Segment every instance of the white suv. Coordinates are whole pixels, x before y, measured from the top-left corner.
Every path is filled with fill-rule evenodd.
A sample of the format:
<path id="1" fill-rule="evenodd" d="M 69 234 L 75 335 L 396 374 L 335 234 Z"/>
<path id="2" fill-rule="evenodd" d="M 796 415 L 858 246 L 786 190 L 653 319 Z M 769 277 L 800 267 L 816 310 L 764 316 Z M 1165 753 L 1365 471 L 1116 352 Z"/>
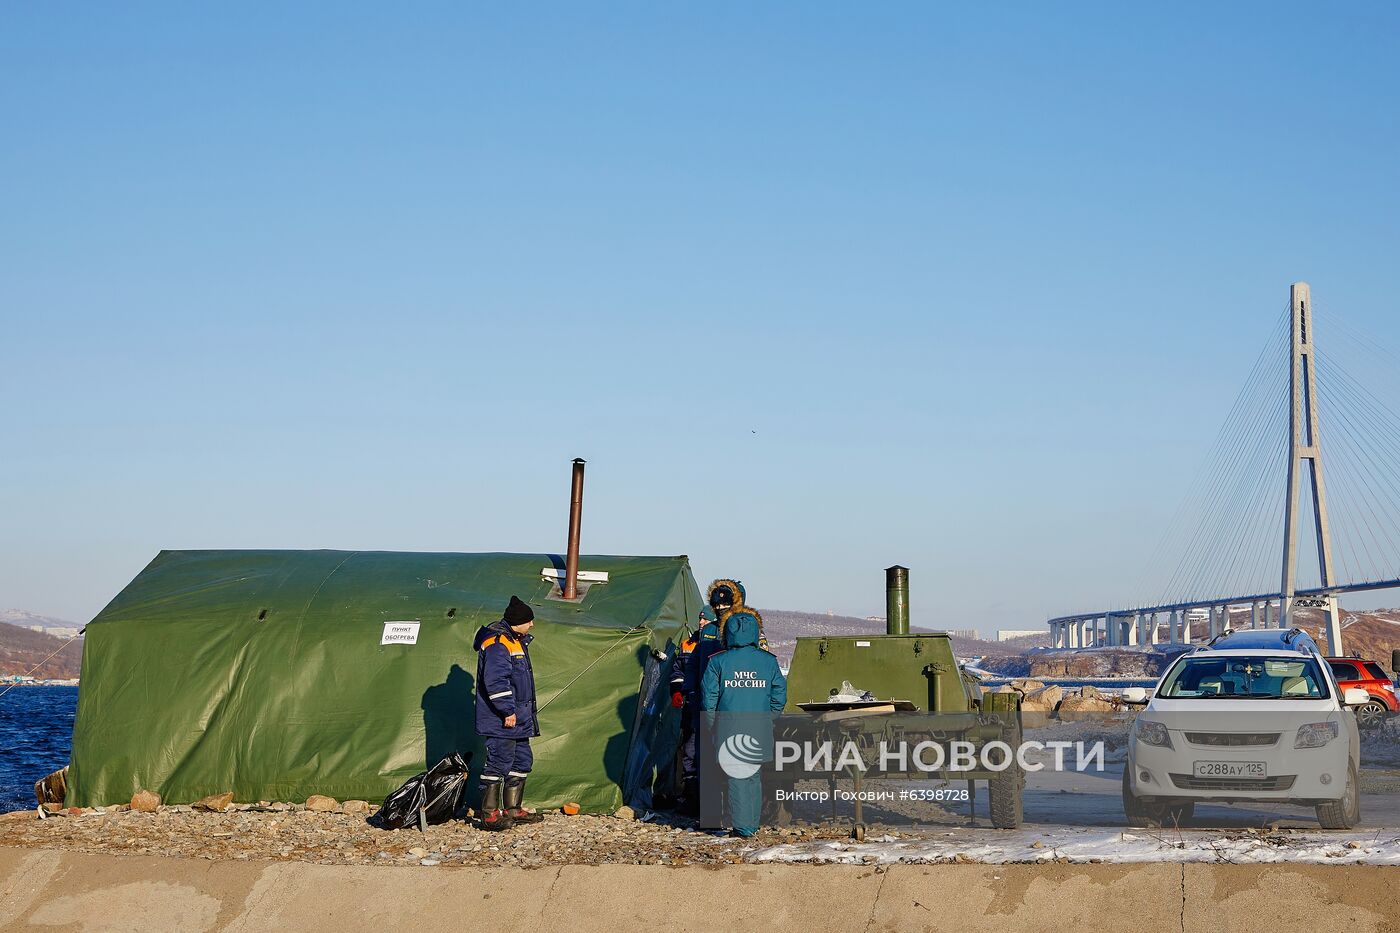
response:
<path id="1" fill-rule="evenodd" d="M 1181 824 L 1192 816 L 1195 801 L 1242 802 L 1280 801 L 1313 806 L 1323 828 L 1349 829 L 1359 821 L 1359 736 L 1353 709 L 1370 700 L 1363 689 L 1341 691 L 1314 640 L 1297 628 L 1228 632 L 1204 646 L 1179 657 L 1167 670 L 1131 730 L 1122 788 L 1123 804 L 1130 826 Z M 1139 688 L 1124 693 L 1129 703 L 1146 701 L 1146 691 Z"/>

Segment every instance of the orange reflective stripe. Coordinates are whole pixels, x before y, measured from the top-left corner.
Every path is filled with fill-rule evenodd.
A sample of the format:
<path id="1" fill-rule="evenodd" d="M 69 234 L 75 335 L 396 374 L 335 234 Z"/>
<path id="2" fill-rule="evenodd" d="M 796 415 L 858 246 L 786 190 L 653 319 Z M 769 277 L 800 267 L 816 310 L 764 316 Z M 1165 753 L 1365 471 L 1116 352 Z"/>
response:
<path id="1" fill-rule="evenodd" d="M 518 641 L 503 635 L 493 635 L 482 643 L 481 649 L 483 651 L 493 645 L 498 643 L 505 647 L 513 657 L 524 657 L 524 650 L 522 644 Z"/>

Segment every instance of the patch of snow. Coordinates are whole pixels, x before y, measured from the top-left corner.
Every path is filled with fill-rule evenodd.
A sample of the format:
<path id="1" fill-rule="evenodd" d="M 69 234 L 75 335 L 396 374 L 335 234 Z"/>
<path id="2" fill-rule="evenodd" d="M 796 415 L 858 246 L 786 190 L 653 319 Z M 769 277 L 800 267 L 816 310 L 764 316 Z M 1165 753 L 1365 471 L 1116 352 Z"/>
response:
<path id="1" fill-rule="evenodd" d="M 1054 828 L 990 833 L 971 837 L 946 833 L 943 838 L 883 838 L 862 843 L 829 840 L 771 846 L 747 855 L 749 861 L 880 864 L 948 862 L 953 861 L 995 864 L 1063 861 L 1078 863 L 1202 862 L 1243 864 L 1284 863 L 1400 865 L 1400 832 L 1394 829 L 1342 832 L 1135 830 L 1130 832 L 1095 829 Z"/>

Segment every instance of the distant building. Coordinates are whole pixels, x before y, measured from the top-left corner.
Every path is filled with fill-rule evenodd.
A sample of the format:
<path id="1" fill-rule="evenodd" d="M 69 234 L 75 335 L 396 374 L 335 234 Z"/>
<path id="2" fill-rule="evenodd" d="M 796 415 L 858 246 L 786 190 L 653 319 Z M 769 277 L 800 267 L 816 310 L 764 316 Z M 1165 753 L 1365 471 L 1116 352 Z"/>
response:
<path id="1" fill-rule="evenodd" d="M 80 632 L 79 627 L 47 627 L 43 625 L 31 624 L 24 627 L 30 630 L 37 632 L 44 633 L 63 638 L 70 638 L 77 637 Z"/>
<path id="2" fill-rule="evenodd" d="M 1002 629 L 997 631 L 997 642 L 1004 642 L 1018 638 L 1034 636 L 1040 636 L 1046 634 L 1046 630 L 1042 628 L 1034 630 L 1010 630 Z"/>
<path id="3" fill-rule="evenodd" d="M 969 629 L 953 629 L 947 631 L 950 635 L 967 639 L 979 640 L 981 637 L 977 630 Z"/>

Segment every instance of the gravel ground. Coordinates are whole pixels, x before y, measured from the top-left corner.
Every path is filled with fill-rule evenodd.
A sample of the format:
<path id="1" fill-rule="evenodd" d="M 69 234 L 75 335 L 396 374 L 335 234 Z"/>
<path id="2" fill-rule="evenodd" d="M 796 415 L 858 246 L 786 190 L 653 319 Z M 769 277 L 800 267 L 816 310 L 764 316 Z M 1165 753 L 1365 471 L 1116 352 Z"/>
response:
<path id="1" fill-rule="evenodd" d="M 849 825 L 810 825 L 762 831 L 750 841 L 698 832 L 690 825 L 645 822 L 607 816 L 546 814 L 543 822 L 492 834 L 458 821 L 419 830 L 381 831 L 366 824 L 362 814 L 311 811 L 297 805 L 274 805 L 287 810 L 243 809 L 220 813 L 196 811 L 184 806 L 164 807 L 154 814 L 111 808 L 52 814 L 41 821 L 33 810 L 0 816 L 0 846 L 57 848 L 89 852 L 172 855 L 186 858 L 286 860 L 330 864 L 426 864 L 537 867 L 567 864 L 718 864 L 742 862 L 747 854 L 777 844 L 849 838 Z"/>

